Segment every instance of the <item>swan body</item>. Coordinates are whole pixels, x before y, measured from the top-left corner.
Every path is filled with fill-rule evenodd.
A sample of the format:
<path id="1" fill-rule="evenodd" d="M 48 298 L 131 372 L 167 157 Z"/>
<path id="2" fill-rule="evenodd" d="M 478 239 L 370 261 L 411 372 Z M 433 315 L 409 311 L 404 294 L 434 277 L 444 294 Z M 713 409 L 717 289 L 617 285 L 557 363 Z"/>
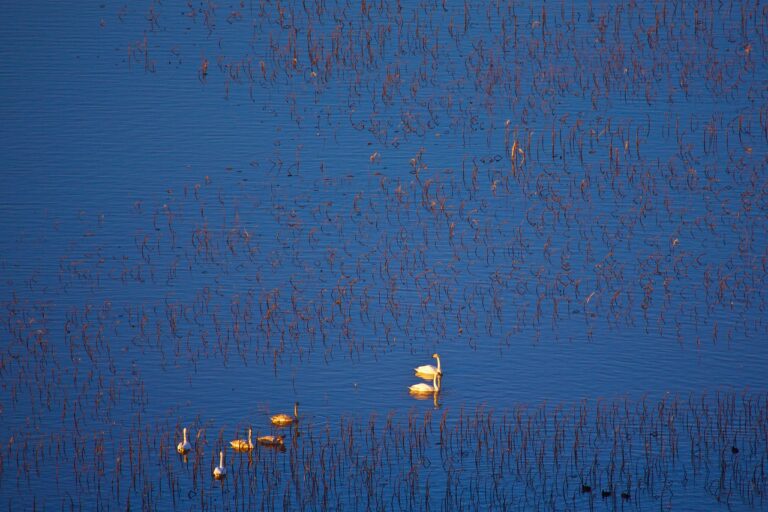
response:
<path id="1" fill-rule="evenodd" d="M 294 415 L 292 416 L 282 413 L 277 414 L 270 417 L 272 424 L 279 426 L 284 426 L 289 425 L 293 423 L 298 422 L 298 401 L 294 405 Z"/>
<path id="2" fill-rule="evenodd" d="M 438 374 L 442 375 L 441 363 L 440 360 L 439 355 L 436 353 L 431 356 L 437 360 L 437 367 L 430 365 L 426 365 L 420 366 L 414 369 L 416 376 L 424 378 L 431 378 L 435 375 Z"/>
<path id="3" fill-rule="evenodd" d="M 254 446 L 252 442 L 252 431 L 250 428 L 248 431 L 248 440 L 241 439 L 237 439 L 230 442 L 231 447 L 236 451 L 248 451 L 253 450 Z"/>
<path id="4" fill-rule="evenodd" d="M 412 385 L 409 388 L 410 393 L 415 394 L 421 394 L 438 393 L 440 389 L 440 386 L 438 382 L 438 373 L 434 373 L 433 378 L 433 384 L 431 385 L 423 383 L 420 383 Z"/>
<path id="5" fill-rule="evenodd" d="M 284 446 L 284 435 L 278 435 L 276 436 L 272 435 L 264 435 L 257 438 L 258 443 L 267 446 Z"/>
<path id="6" fill-rule="evenodd" d="M 226 468 L 224 465 L 224 452 L 220 450 L 220 457 L 219 466 L 216 467 L 213 472 L 214 478 L 221 479 L 225 477 L 227 472 Z"/>
<path id="7" fill-rule="evenodd" d="M 177 445 L 177 452 L 180 454 L 187 454 L 192 448 L 190 444 L 187 439 L 187 428 L 183 428 L 183 441 Z"/>

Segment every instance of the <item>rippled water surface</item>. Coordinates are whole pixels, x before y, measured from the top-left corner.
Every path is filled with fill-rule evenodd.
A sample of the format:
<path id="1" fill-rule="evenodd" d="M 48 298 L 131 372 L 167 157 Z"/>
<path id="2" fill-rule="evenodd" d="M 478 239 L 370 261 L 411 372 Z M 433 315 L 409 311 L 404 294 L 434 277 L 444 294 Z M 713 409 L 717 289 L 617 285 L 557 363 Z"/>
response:
<path id="1" fill-rule="evenodd" d="M 99 509 L 198 510 L 270 509 L 765 510 L 768 419 L 766 292 L 768 263 L 768 9 L 760 2 L 361 2 L 303 2 L 103 2 L 78 5 L 33 1 L 7 7 L 0 43 L 2 178 L 0 189 L 2 340 L 0 355 L 0 505 L 15 510 Z M 415 366 L 433 363 L 437 351 L 444 371 L 439 393 L 418 398 L 408 394 Z M 284 434 L 284 449 L 261 446 L 241 455 L 228 447 L 251 427 L 255 435 Z M 273 427 L 268 418 L 299 401 L 299 422 L 288 428 Z M 222 450 L 229 473 L 221 482 L 211 476 Z M 193 451 L 181 457 L 175 449 L 187 427 Z"/>

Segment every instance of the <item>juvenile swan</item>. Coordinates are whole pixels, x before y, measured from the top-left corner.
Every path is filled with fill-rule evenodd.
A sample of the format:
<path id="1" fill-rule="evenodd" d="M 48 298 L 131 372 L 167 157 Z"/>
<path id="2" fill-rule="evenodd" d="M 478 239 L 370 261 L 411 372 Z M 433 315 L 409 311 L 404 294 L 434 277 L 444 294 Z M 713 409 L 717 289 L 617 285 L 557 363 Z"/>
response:
<path id="1" fill-rule="evenodd" d="M 231 447 L 236 451 L 248 451 L 253 450 L 254 446 L 252 442 L 252 429 L 249 428 L 248 433 L 248 437 L 247 441 L 242 439 L 237 439 L 230 442 Z"/>
<path id="2" fill-rule="evenodd" d="M 220 457 L 219 466 L 216 467 L 213 472 L 214 478 L 221 479 L 226 476 L 227 471 L 224 465 L 224 452 L 220 450 Z"/>
<path id="3" fill-rule="evenodd" d="M 299 403 L 295 401 L 294 408 L 294 415 L 292 416 L 282 413 L 271 416 L 270 420 L 274 425 L 279 426 L 286 426 L 298 421 L 298 407 Z"/>
<path id="4" fill-rule="evenodd" d="M 284 446 L 284 435 L 276 435 L 278 436 L 270 435 L 265 435 L 257 438 L 257 441 L 261 444 L 267 446 Z"/>
<path id="5" fill-rule="evenodd" d="M 438 380 L 438 373 L 434 373 L 433 378 L 433 384 L 431 385 L 423 383 L 414 384 L 409 387 L 410 393 L 415 394 L 422 394 L 435 393 L 439 392 L 440 388 Z"/>
<path id="6" fill-rule="evenodd" d="M 431 356 L 437 360 L 437 367 L 430 365 L 426 365 L 420 366 L 414 369 L 416 376 L 429 379 L 433 377 L 436 374 L 442 374 L 440 358 L 438 354 L 436 353 Z"/>
<path id="7" fill-rule="evenodd" d="M 177 452 L 180 454 L 187 454 L 191 449 L 191 445 L 187 439 L 187 429 L 186 426 L 183 430 L 183 441 L 177 445 Z"/>

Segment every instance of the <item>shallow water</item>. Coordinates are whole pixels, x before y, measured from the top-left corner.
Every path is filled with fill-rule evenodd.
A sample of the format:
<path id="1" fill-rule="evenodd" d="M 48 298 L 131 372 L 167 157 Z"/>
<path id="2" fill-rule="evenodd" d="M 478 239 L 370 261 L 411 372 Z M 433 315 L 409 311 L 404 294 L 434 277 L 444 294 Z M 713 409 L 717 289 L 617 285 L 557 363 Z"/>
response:
<path id="1" fill-rule="evenodd" d="M 507 508 L 511 509 L 668 508 L 759 510 L 765 507 L 766 397 L 766 161 L 768 134 L 765 9 L 759 4 L 562 2 L 531 5 L 346 3 L 123 4 L 108 2 L 76 7 L 42 2 L 10 7 L 8 29 L 0 32 L 4 185 L 0 191 L 0 244 L 4 337 L 0 366 L 0 502 L 11 508 L 276 509 Z M 249 458 L 226 450 L 231 474 L 220 484 L 210 476 L 219 450 L 248 429 L 272 434 L 268 414 L 288 411 L 300 401 L 300 427 L 286 430 L 286 452 L 259 449 Z M 407 393 L 415 366 L 432 363 L 431 353 L 440 353 L 445 371 L 440 396 L 417 401 Z M 187 425 L 196 446 L 185 462 L 173 449 Z"/>

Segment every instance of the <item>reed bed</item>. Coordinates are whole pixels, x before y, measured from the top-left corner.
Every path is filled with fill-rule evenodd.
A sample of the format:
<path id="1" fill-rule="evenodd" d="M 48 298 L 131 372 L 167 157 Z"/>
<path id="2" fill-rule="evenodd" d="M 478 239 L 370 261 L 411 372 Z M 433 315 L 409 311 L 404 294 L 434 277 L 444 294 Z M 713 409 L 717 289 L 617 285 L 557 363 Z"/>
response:
<path id="1" fill-rule="evenodd" d="M 556 7 L 466 3 L 460 7 L 428 2 L 398 9 L 388 1 L 353 7 L 342 3 L 308 2 L 300 6 L 245 5 L 225 13 L 212 2 L 179 14 L 151 1 L 149 12 L 120 10 L 120 20 L 139 16 L 148 23 L 142 42 L 128 47 L 129 61 L 160 74 L 150 49 L 170 44 L 177 31 L 218 35 L 219 45 L 194 80 L 232 95 L 294 119 L 268 152 L 249 162 L 179 182 L 153 203 L 136 200 L 131 213 L 138 228 L 117 258 L 95 257 L 114 243 L 106 237 L 91 236 L 60 257 L 56 278 L 64 290 L 92 292 L 93 302 L 73 304 L 72 323 L 81 323 L 86 309 L 105 310 L 102 326 L 144 348 L 162 343 L 164 356 L 196 362 L 210 353 L 280 366 L 281 361 L 301 361 L 306 353 L 352 356 L 369 346 L 385 351 L 394 340 L 434 334 L 475 345 L 485 338 L 507 347 L 519 338 L 563 339 L 563 324 L 579 323 L 590 340 L 604 325 L 614 332 L 629 328 L 691 346 L 765 337 L 766 280 L 765 165 L 768 119 L 760 72 L 766 65 L 764 14 L 756 3 L 661 2 L 652 5 L 563 2 Z M 350 154 L 319 155 L 301 142 L 309 133 L 338 141 Z M 321 99 L 346 105 L 347 117 L 323 108 Z M 123 304 L 116 299 L 115 288 L 147 300 Z M 287 113 L 261 97 L 285 98 Z M 85 229 L 98 234 L 97 220 Z M 190 56 L 174 46 L 182 61 Z M 445 144 L 458 148 L 446 155 Z"/>
<path id="2" fill-rule="evenodd" d="M 289 434 L 285 451 L 261 447 L 247 453 L 227 452 L 228 477 L 219 483 L 210 475 L 225 441 L 213 422 L 191 424 L 193 451 L 182 457 L 173 450 L 181 426 L 134 417 L 129 425 L 112 427 L 101 433 L 66 431 L 44 435 L 31 431 L 10 433 L 4 440 L 2 454 L 2 487 L 9 507 L 32 503 L 20 495 L 8 496 L 9 488 L 33 497 L 50 478 L 57 489 L 66 490 L 59 499 L 49 496 L 33 504 L 46 509 L 96 506 L 151 509 L 234 509 L 247 508 L 313 510 L 342 509 L 436 509 L 490 508 L 508 510 L 547 510 L 582 509 L 604 503 L 609 509 L 675 507 L 695 502 L 710 507 L 761 509 L 765 506 L 766 479 L 767 401 L 765 394 L 721 392 L 711 395 L 667 396 L 657 400 L 604 399 L 566 404 L 519 405 L 509 410 L 495 410 L 485 406 L 374 415 L 367 419 L 343 416 L 325 425 L 306 422 Z"/>
<path id="3" fill-rule="evenodd" d="M 142 80 L 184 79 L 217 101 L 267 119 L 252 148 L 233 148 L 221 168 L 194 169 L 147 198 L 125 198 L 123 224 L 88 210 L 40 235 L 45 241 L 63 229 L 68 242 L 41 267 L 3 257 L 0 316 L 5 343 L 0 351 L 0 501 L 10 509 L 464 509 L 561 510 L 670 508 L 692 500 L 703 507 L 765 509 L 766 382 L 744 382 L 756 389 L 637 398 L 644 390 L 628 389 L 630 397 L 497 406 L 452 403 L 428 412 L 350 414 L 304 420 L 286 436 L 285 451 L 260 447 L 249 454 L 225 453 L 229 475 L 219 483 L 210 477 L 235 421 L 196 413 L 182 425 L 185 404 L 168 404 L 158 390 L 183 370 L 189 383 L 212 368 L 253 368 L 255 380 L 341 359 L 353 364 L 401 349 L 422 350 L 434 340 L 471 353 L 490 346 L 504 354 L 538 343 L 584 344 L 611 338 L 631 352 L 638 337 L 707 361 L 714 353 L 758 347 L 767 336 L 768 245 L 767 198 L 766 10 L 759 2 L 569 2 L 517 5 L 506 2 L 311 2 L 196 3 L 181 9 L 158 2 L 105 7 L 104 32 L 121 40 L 119 63 Z M 182 458 L 173 451 L 183 426 L 193 434 L 193 451 Z"/>

